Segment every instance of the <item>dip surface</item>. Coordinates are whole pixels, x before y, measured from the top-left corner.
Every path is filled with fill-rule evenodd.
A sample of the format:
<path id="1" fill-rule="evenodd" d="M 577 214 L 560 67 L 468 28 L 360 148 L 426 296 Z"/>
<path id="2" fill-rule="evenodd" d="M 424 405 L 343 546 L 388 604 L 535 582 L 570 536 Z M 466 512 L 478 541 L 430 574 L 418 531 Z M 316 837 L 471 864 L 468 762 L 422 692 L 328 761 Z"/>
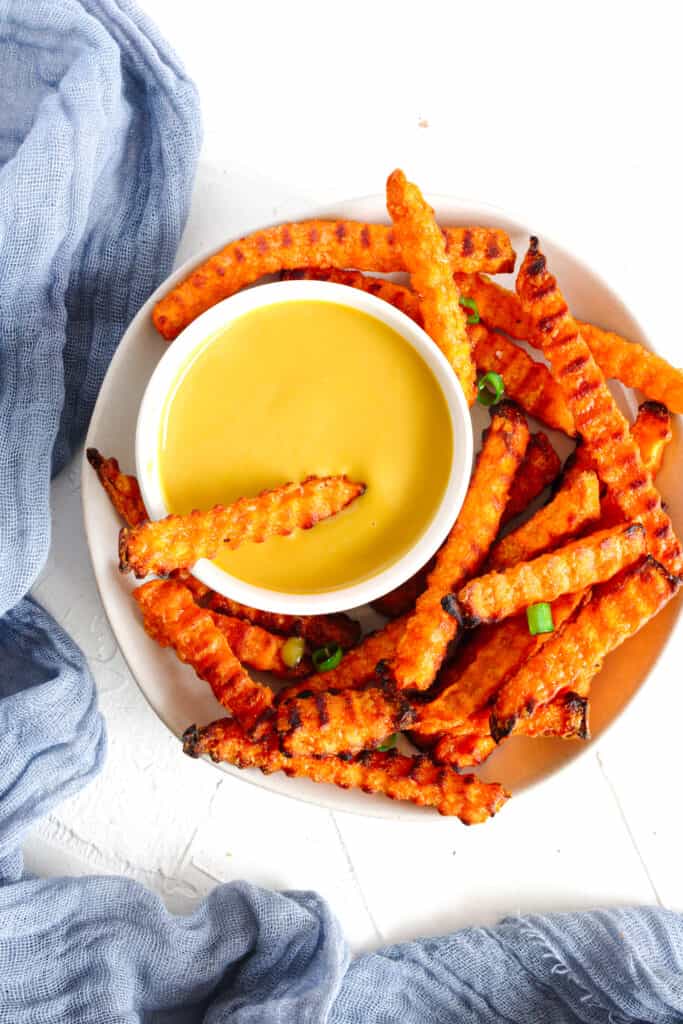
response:
<path id="1" fill-rule="evenodd" d="M 363 581 L 392 564 L 414 544 L 436 513 L 446 488 L 452 457 L 452 430 L 446 402 L 436 378 L 412 347 L 393 329 L 363 312 L 330 302 L 303 300 L 277 303 L 247 313 L 207 340 L 183 367 L 165 404 L 160 439 L 160 473 L 168 510 L 183 513 L 231 501 L 305 476 L 344 474 L 367 485 L 366 493 L 341 514 L 307 531 L 222 553 L 215 562 L 229 573 L 251 584 L 282 592 L 320 593 Z"/>

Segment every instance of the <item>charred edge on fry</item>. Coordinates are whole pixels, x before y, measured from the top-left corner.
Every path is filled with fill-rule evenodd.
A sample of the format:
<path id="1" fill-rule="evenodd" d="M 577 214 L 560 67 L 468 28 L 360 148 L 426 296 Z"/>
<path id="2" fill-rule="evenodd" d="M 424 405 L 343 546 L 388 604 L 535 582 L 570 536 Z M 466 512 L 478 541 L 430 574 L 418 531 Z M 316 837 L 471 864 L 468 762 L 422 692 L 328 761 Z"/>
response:
<path id="1" fill-rule="evenodd" d="M 504 398 L 492 409 L 491 418 L 493 420 L 498 417 L 503 418 L 511 422 L 522 424 L 526 423 L 525 417 L 520 408 L 515 402 L 508 398 Z"/>
<path id="2" fill-rule="evenodd" d="M 668 421 L 670 416 L 670 411 L 663 403 L 653 400 L 647 400 L 639 406 L 639 412 L 646 412 L 654 416 L 659 419 Z"/>
<path id="3" fill-rule="evenodd" d="M 465 628 L 465 617 L 456 597 L 453 593 L 447 593 L 441 600 L 441 607 L 448 615 L 456 621 L 461 629 Z"/>
<path id="4" fill-rule="evenodd" d="M 514 728 L 517 720 L 516 716 L 511 716 L 505 719 L 498 719 L 493 713 L 489 720 L 490 734 L 496 744 L 498 744 L 510 734 Z"/>
<path id="5" fill-rule="evenodd" d="M 642 568 L 646 564 L 653 566 L 666 580 L 670 586 L 673 594 L 683 585 L 683 576 L 677 576 L 673 574 L 661 563 L 656 560 L 652 555 L 648 555 L 641 564 Z"/>
<path id="6" fill-rule="evenodd" d="M 583 697 L 576 693 L 570 691 L 565 694 L 564 703 L 567 710 L 577 717 L 579 723 L 576 733 L 576 737 L 582 740 L 586 740 L 590 738 L 590 732 L 588 720 L 588 715 L 589 701 L 587 697 Z"/>
<path id="7" fill-rule="evenodd" d="M 119 557 L 119 568 L 120 572 L 125 573 L 129 572 L 131 567 L 128 561 L 127 552 L 127 544 L 129 531 L 126 527 L 122 527 L 119 533 L 118 547 Z M 137 572 L 135 574 L 136 578 L 140 578 Z"/>
<path id="8" fill-rule="evenodd" d="M 381 659 L 377 664 L 375 668 L 375 674 L 377 678 L 381 683 L 383 687 L 393 690 L 395 689 L 395 682 L 389 661 L 386 659 Z"/>
<path id="9" fill-rule="evenodd" d="M 201 740 L 201 736 L 198 728 L 196 724 L 191 724 L 184 732 L 182 736 L 183 752 L 189 756 L 195 758 L 201 756 L 200 746 Z"/>
<path id="10" fill-rule="evenodd" d="M 276 709 L 273 707 L 268 707 L 259 715 L 254 723 L 248 731 L 249 738 L 256 742 L 262 742 L 268 734 L 272 733 L 276 716 Z"/>
<path id="11" fill-rule="evenodd" d="M 96 448 L 88 448 L 86 452 L 86 456 L 89 463 L 98 475 L 101 467 L 105 461 L 104 457 L 101 454 Z"/>
<path id="12" fill-rule="evenodd" d="M 411 702 L 401 695 L 397 700 L 397 716 L 395 724 L 398 730 L 403 730 L 414 724 L 418 717 L 417 709 L 412 706 Z"/>

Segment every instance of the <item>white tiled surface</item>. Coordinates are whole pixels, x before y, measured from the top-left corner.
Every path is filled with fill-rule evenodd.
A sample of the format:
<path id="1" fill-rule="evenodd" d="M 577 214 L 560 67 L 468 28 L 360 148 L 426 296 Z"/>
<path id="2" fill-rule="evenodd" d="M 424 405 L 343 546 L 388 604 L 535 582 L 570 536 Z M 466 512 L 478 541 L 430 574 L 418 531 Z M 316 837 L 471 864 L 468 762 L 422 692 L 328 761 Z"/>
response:
<path id="1" fill-rule="evenodd" d="M 528 219 L 587 257 L 625 295 L 663 353 L 680 364 L 677 270 L 683 222 L 679 103 L 683 76 L 672 4 L 656 0 L 647 7 L 627 2 L 445 4 L 437 0 L 345 4 L 142 0 L 144 6 L 174 43 L 198 85 L 204 109 L 205 143 L 191 217 L 179 258 L 252 226 L 348 196 L 380 191 L 387 172 L 399 163 L 429 191 L 482 199 Z M 656 901 L 683 911 L 678 794 L 683 635 L 678 636 L 648 682 L 646 695 L 590 757 L 516 801 L 488 826 L 466 830 L 453 822 L 426 818 L 424 827 L 331 813 L 268 794 L 183 757 L 130 678 L 99 604 L 83 535 L 76 466 L 55 483 L 53 552 L 36 592 L 83 646 L 95 673 L 109 733 L 108 761 L 98 780 L 40 824 L 27 842 L 27 866 L 41 873 L 122 872 L 157 889 L 176 912 L 188 909 L 217 882 L 241 877 L 276 888 L 316 888 L 332 903 L 355 949 L 498 918 L 502 913 Z"/>

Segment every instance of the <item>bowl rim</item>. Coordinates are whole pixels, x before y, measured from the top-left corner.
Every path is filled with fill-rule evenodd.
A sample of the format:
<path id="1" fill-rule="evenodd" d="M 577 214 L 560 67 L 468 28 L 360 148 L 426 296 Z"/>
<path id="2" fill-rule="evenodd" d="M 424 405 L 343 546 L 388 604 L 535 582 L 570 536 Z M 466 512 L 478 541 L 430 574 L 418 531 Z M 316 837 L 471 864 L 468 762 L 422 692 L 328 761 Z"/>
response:
<path id="1" fill-rule="evenodd" d="M 270 612 L 297 615 L 321 614 L 345 611 L 369 603 L 399 586 L 422 568 L 436 552 L 446 538 L 461 508 L 470 480 L 473 457 L 473 430 L 469 408 L 459 381 L 447 359 L 426 332 L 403 312 L 371 294 L 336 283 L 311 280 L 292 280 L 262 284 L 237 293 L 211 307 L 185 328 L 163 354 L 147 383 L 139 409 L 135 433 L 136 470 L 144 502 L 151 519 L 158 519 L 168 514 L 161 483 L 158 454 L 159 429 L 166 400 L 180 373 L 191 357 L 211 341 L 211 336 L 247 313 L 274 304 L 301 300 L 330 302 L 363 312 L 389 326 L 409 344 L 431 371 L 446 403 L 454 443 L 446 486 L 438 507 L 413 545 L 391 564 L 367 579 L 320 593 L 293 593 L 271 590 L 237 578 L 207 559 L 200 559 L 191 570 L 194 576 L 211 589 L 242 604 Z"/>

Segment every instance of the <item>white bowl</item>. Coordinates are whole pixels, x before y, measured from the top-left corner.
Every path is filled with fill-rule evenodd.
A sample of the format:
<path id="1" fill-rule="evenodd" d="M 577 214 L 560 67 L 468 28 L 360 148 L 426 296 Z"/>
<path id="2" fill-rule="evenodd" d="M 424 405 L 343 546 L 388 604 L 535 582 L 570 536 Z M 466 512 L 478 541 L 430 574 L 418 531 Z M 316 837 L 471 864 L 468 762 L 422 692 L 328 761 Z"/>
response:
<path id="1" fill-rule="evenodd" d="M 327 301 L 362 311 L 394 329 L 418 354 L 433 373 L 447 404 L 454 441 L 452 461 L 444 495 L 435 514 L 415 544 L 391 565 L 368 579 L 323 593 L 285 593 L 255 586 L 233 576 L 207 559 L 200 559 L 192 569 L 193 574 L 208 587 L 240 603 L 273 612 L 299 615 L 343 611 L 368 603 L 397 587 L 419 570 L 432 556 L 443 542 L 461 507 L 470 478 L 473 453 L 473 439 L 470 412 L 461 387 L 449 363 L 428 335 L 406 315 L 373 295 L 328 282 L 299 280 L 271 283 L 239 293 L 209 309 L 185 329 L 163 355 L 149 381 L 139 410 L 135 446 L 137 473 L 145 505 L 152 519 L 159 519 L 168 514 L 161 479 L 158 451 L 158 441 L 165 402 L 187 360 L 213 334 L 247 312 L 275 303 L 305 300 Z"/>
<path id="2" fill-rule="evenodd" d="M 499 781 L 515 796 L 501 816 L 526 815 L 521 798 L 582 758 L 594 758 L 607 733 L 624 714 L 638 720 L 661 700 L 664 675 L 679 672 L 682 601 L 680 597 L 669 604 L 637 637 L 610 655 L 591 689 L 591 739 L 585 743 L 514 736 L 500 747 L 477 773 L 487 781 Z M 225 714 L 209 687 L 200 683 L 192 669 L 144 634 L 137 606 L 131 595 L 137 582 L 117 569 L 117 535 L 122 524 L 85 456 L 82 471 L 83 512 L 90 556 L 103 605 L 121 651 L 150 706 L 178 740 L 189 724 L 209 722 Z M 144 388 L 168 346 L 152 326 L 151 314 L 156 302 L 218 248 L 213 231 L 214 245 L 184 262 L 147 300 L 125 333 L 103 382 L 85 443 L 119 459 L 123 470 L 130 471 L 134 462 L 134 427 Z M 574 313 L 582 319 L 606 326 L 652 350 L 652 342 L 625 303 L 587 263 L 552 239 L 544 228 L 487 206 L 446 196 L 426 195 L 443 225 L 489 224 L 507 231 L 517 252 L 524 252 L 530 233 L 541 234 L 544 251 Z M 331 810 L 457 830 L 457 824 L 413 805 L 299 778 L 210 762 L 210 768 L 266 790 Z M 683 437 L 680 417 L 675 417 L 673 438 L 657 481 L 679 533 L 683 526 L 683 489 L 680 484 Z M 326 208 L 301 208 L 292 219 L 316 218 L 387 222 L 384 194 L 345 201 Z M 639 397 L 612 381 L 612 388 L 629 419 L 635 415 Z M 213 195 L 214 203 L 223 203 L 215 216 L 229 222 L 234 213 L 234 197 L 226 190 Z M 477 451 L 490 416 L 478 403 L 472 410 Z M 368 632 L 383 621 L 369 608 L 354 612 Z M 563 435 L 546 431 L 563 459 L 573 447 Z M 458 830 L 458 843 L 479 843 L 483 836 L 478 829 Z M 644 734 L 646 762 L 657 754 L 657 735 Z M 661 354 L 676 363 L 675 339 L 665 337 Z M 501 281 L 512 285 L 512 276 Z"/>

